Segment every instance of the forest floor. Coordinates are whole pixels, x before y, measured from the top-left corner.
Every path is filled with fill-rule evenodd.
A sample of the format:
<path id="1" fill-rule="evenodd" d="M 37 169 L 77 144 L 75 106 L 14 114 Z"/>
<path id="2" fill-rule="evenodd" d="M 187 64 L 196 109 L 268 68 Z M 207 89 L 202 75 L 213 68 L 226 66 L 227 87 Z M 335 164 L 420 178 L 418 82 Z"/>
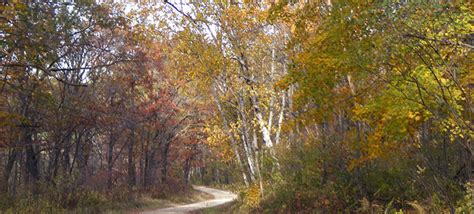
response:
<path id="1" fill-rule="evenodd" d="M 207 198 L 207 200 L 202 200 L 198 202 L 179 205 L 174 205 L 164 208 L 160 208 L 158 209 L 139 212 L 137 213 L 144 214 L 148 214 L 171 213 L 199 213 L 199 211 L 211 208 L 216 208 L 220 207 L 225 206 L 233 202 L 237 199 L 237 195 L 230 192 L 216 189 L 202 186 L 192 186 L 195 190 L 204 194 L 213 196 L 211 198 Z"/>

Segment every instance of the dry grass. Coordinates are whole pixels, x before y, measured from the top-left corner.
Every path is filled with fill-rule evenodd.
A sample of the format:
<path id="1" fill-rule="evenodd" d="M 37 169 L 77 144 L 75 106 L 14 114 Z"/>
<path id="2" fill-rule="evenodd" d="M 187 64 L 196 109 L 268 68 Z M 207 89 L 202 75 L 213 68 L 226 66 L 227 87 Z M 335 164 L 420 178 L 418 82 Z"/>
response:
<path id="1" fill-rule="evenodd" d="M 106 213 L 139 213 L 140 211 L 151 210 L 162 208 L 177 206 L 193 203 L 206 200 L 213 199 L 213 196 L 203 192 L 198 191 L 191 189 L 183 193 L 177 194 L 179 195 L 174 195 L 166 199 L 156 199 L 146 196 L 141 197 L 136 204 L 136 206 L 131 208 L 124 211 L 116 211 L 112 210 Z"/>

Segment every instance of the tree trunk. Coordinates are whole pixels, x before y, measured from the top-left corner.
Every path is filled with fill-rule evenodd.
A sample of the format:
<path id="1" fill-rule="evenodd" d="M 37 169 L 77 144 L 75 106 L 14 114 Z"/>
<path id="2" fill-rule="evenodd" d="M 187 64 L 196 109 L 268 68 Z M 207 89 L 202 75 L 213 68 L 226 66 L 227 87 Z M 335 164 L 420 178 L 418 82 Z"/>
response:
<path id="1" fill-rule="evenodd" d="M 39 163 L 39 162 L 37 154 L 34 149 L 32 137 L 32 133 L 29 132 L 31 131 L 27 129 L 25 135 L 24 142 L 26 146 L 26 152 L 27 158 L 26 165 L 29 176 L 33 181 L 35 183 L 40 180 Z"/>
<path id="2" fill-rule="evenodd" d="M 79 172 L 79 174 L 78 185 L 82 185 L 86 182 L 89 175 L 88 168 L 88 162 L 90 150 L 90 140 L 91 136 L 89 131 L 86 131 L 85 137 L 79 137 L 78 142 L 78 152 L 77 157 L 78 159 L 77 164 Z"/>
<path id="3" fill-rule="evenodd" d="M 63 159 L 62 164 L 63 172 L 66 176 L 68 174 L 71 162 L 70 164 L 70 150 L 69 145 L 66 145 L 63 152 Z"/>
<path id="4" fill-rule="evenodd" d="M 261 131 L 264 142 L 266 147 L 271 148 L 273 147 L 273 141 L 272 143 L 270 132 L 265 124 L 262 114 L 260 110 L 258 99 L 256 96 L 257 95 L 251 95 L 251 99 L 255 115 Z M 253 93 L 255 92 L 250 92 Z"/>
<path id="5" fill-rule="evenodd" d="M 111 189 L 113 184 L 113 152 L 115 141 L 115 134 L 111 130 L 109 137 L 108 149 L 107 158 L 107 175 L 108 173 L 107 188 L 110 189 Z"/>
<path id="6" fill-rule="evenodd" d="M 244 148 L 245 155 L 247 159 L 250 175 L 251 182 L 253 182 L 256 180 L 255 163 L 255 158 L 253 155 L 253 151 L 254 149 L 250 143 L 250 138 L 249 133 L 250 129 L 248 123 L 249 125 L 249 122 L 246 115 L 245 109 L 245 105 L 242 91 L 240 91 L 238 95 L 239 101 L 239 111 L 241 116 L 242 126 L 241 133 L 242 131 L 242 141 Z"/>
<path id="7" fill-rule="evenodd" d="M 4 192 L 7 192 L 8 190 L 8 186 L 11 173 L 16 160 L 18 155 L 17 152 L 16 148 L 12 148 L 14 149 L 10 149 L 9 155 L 8 157 L 7 164 L 5 167 L 3 177 L 3 181 L 0 187 L 1 188 L 0 190 Z"/>
<path id="8" fill-rule="evenodd" d="M 284 118 L 285 102 L 285 98 L 286 96 L 284 92 L 282 95 L 282 100 L 280 112 L 278 120 L 277 128 L 275 136 L 275 144 L 278 145 L 280 141 L 280 136 L 282 125 L 283 120 Z"/>
<path id="9" fill-rule="evenodd" d="M 165 184 L 167 178 L 168 160 L 168 155 L 170 144 L 169 142 L 165 141 L 162 146 L 161 151 L 161 178 L 160 180 L 162 184 Z"/>
<path id="10" fill-rule="evenodd" d="M 49 160 L 48 168 L 47 170 L 46 181 L 52 183 L 56 175 L 58 167 L 61 150 L 59 147 L 58 143 L 56 143 L 56 144 L 52 150 L 51 154 L 52 154 Z"/>
<path id="11" fill-rule="evenodd" d="M 243 164 L 239 153 L 238 150 L 236 141 L 231 132 L 226 118 L 218 97 L 216 88 L 214 85 L 213 96 L 213 97 L 216 103 L 219 112 L 223 122 L 224 128 L 226 132 L 226 133 L 229 137 L 231 142 L 231 146 L 233 151 L 236 156 L 237 161 L 245 184 L 249 188 L 250 184 L 246 174 L 244 170 Z"/>
<path id="12" fill-rule="evenodd" d="M 128 183 L 131 187 L 136 185 L 136 172 L 134 156 L 135 135 L 135 131 L 133 130 L 132 129 L 130 139 L 128 145 Z"/>
<path id="13" fill-rule="evenodd" d="M 154 185 L 154 177 L 156 174 L 156 155 L 156 150 L 152 150 L 147 156 L 147 160 L 145 161 L 146 165 L 144 183 L 145 187 L 148 187 Z"/>
<path id="14" fill-rule="evenodd" d="M 185 162 L 183 172 L 183 178 L 187 186 L 189 184 L 190 180 L 190 175 L 191 165 L 193 158 L 193 156 L 190 157 L 185 160 Z"/>

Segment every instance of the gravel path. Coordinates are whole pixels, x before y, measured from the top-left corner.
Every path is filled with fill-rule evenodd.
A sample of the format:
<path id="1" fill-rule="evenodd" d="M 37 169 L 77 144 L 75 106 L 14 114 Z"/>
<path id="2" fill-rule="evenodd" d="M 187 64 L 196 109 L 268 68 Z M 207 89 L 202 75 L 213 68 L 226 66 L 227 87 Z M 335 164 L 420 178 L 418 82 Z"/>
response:
<path id="1" fill-rule="evenodd" d="M 200 202 L 179 206 L 176 207 L 162 208 L 154 210 L 141 212 L 141 214 L 149 214 L 172 213 L 189 213 L 198 211 L 203 209 L 221 206 L 234 201 L 237 199 L 237 195 L 230 192 L 202 186 L 193 186 L 193 188 L 199 191 L 207 193 L 212 195 L 215 199 L 212 199 Z"/>

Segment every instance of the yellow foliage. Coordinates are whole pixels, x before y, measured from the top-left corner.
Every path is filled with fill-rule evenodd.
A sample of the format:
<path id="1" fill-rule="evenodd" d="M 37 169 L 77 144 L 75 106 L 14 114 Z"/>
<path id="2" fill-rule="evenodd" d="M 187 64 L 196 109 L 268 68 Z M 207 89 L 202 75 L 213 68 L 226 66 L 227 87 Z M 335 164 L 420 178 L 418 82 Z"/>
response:
<path id="1" fill-rule="evenodd" d="M 253 185 L 247 189 L 245 193 L 244 204 L 250 207 L 257 207 L 259 204 L 261 200 L 261 194 L 260 196 L 259 186 L 256 184 Z"/>
<path id="2" fill-rule="evenodd" d="M 213 125 L 207 124 L 203 131 L 208 136 L 205 142 L 209 147 L 209 148 L 215 152 L 216 155 L 224 161 L 231 161 L 234 157 L 234 155 L 231 149 L 228 137 L 224 131 L 217 125 Z"/>

